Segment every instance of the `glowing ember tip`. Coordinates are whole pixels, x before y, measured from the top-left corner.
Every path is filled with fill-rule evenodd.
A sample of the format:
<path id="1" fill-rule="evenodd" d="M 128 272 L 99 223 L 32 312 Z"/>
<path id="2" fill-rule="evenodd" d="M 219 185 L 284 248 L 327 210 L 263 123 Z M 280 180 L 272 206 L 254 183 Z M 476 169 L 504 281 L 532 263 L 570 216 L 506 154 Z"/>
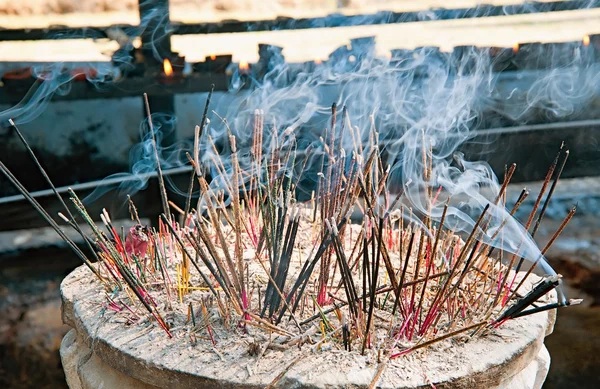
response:
<path id="1" fill-rule="evenodd" d="M 163 62 L 163 70 L 165 75 L 167 76 L 171 76 L 173 74 L 173 70 L 170 60 L 165 58 Z"/>
<path id="2" fill-rule="evenodd" d="M 590 39 L 589 35 L 585 35 L 583 38 L 583 44 L 584 46 L 588 46 L 590 43 Z"/>

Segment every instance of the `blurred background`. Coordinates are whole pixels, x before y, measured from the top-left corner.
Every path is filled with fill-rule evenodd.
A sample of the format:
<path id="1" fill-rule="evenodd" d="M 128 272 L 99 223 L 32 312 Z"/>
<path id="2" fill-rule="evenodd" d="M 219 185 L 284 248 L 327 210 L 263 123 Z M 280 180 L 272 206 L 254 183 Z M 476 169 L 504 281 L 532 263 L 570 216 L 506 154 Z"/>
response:
<path id="1" fill-rule="evenodd" d="M 557 272 L 564 276 L 567 297 L 586 299 L 583 305 L 560 310 L 554 333 L 545 340 L 553 361 L 544 388 L 600 388 L 600 340 L 600 109 L 600 4 L 595 1 L 546 1 L 488 0 L 483 4 L 474 0 L 195 0 L 0 0 L 0 158 L 54 216 L 58 207 L 47 186 L 6 122 L 14 117 L 60 191 L 71 185 L 87 199 L 93 215 L 105 206 L 120 223 L 127 224 L 123 194 L 130 191 L 147 221 L 158 215 L 159 199 L 152 166 L 141 166 L 144 139 L 139 130 L 144 115 L 141 94 L 148 91 L 153 112 L 160 113 L 166 172 L 173 192 L 188 185 L 184 155 L 171 152 L 189 146 L 211 84 L 215 85 L 214 107 L 217 111 L 239 103 L 237 97 L 261 85 L 275 60 L 310 71 L 325 62 L 351 67 L 367 52 L 391 62 L 425 55 L 452 61 L 466 51 L 489 54 L 496 84 L 491 99 L 481 102 L 475 132 L 461 149 L 470 158 L 487 160 L 499 177 L 506 163 L 519 163 L 510 193 L 517 193 L 525 186 L 536 191 L 562 140 L 572 152 L 545 224 L 535 240 L 544 245 L 572 203 L 579 203 L 578 213 L 546 257 Z M 60 282 L 79 262 L 3 177 L 0 182 L 0 388 L 66 388 L 58 351 L 62 337 L 67 331 L 60 318 Z"/>

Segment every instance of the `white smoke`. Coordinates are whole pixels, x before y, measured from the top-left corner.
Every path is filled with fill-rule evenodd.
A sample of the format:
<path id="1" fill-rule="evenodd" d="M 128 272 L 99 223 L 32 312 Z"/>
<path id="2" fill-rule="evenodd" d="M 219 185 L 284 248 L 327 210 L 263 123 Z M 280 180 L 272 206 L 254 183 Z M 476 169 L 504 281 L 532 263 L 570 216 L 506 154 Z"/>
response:
<path id="1" fill-rule="evenodd" d="M 479 214 L 489 204 L 487 228 L 480 237 L 484 242 L 535 262 L 541 255 L 535 243 L 518 221 L 511 216 L 503 206 L 493 204 L 501 186 L 493 171 L 485 161 L 466 161 L 460 152 L 461 146 L 475 135 L 486 111 L 498 98 L 496 85 L 500 74 L 493 72 L 488 51 L 465 47 L 460 57 L 426 47 L 400 60 L 377 57 L 368 39 L 363 39 L 359 50 L 354 47 L 334 53 L 328 63 L 297 65 L 275 64 L 261 80 L 243 75 L 233 81 L 234 85 L 251 84 L 256 88 L 224 109 L 216 108 L 219 115 L 226 118 L 230 129 L 238 139 L 238 144 L 250 144 L 255 110 L 264 111 L 265 123 L 270 131 L 277 131 L 279 137 L 293 132 L 299 153 L 310 145 L 317 155 L 324 150 L 320 138 L 329 124 L 332 101 L 346 108 L 351 124 L 360 130 L 360 141 L 366 145 L 374 126 L 388 162 L 392 165 L 391 182 L 394 187 L 406 187 L 405 195 L 415 212 L 439 220 L 447 197 L 451 200 L 445 225 L 459 231 L 471 231 Z M 533 83 L 533 88 L 527 91 L 515 91 L 513 98 L 521 99 L 520 107 L 511 106 L 511 112 L 499 112 L 507 118 L 523 116 L 528 110 L 539 110 L 558 117 L 571 113 L 587 100 L 598 85 L 597 77 L 584 88 L 577 88 L 581 81 L 575 68 L 568 67 L 551 71 Z M 227 143 L 225 126 L 218 120 L 213 120 L 208 132 L 211 138 L 225 146 L 218 154 L 221 159 L 227 161 Z M 431 151 L 433 175 L 427 182 L 424 177 L 423 149 Z M 316 183 L 320 158 L 313 158 L 304 183 Z M 435 204 L 429 205 L 424 195 L 427 187 L 444 188 Z M 340 140 L 349 157 L 353 148 L 353 137 L 347 130 Z M 210 165 L 215 156 L 208 147 L 200 152 L 204 162 Z M 543 259 L 539 265 L 544 273 L 555 274 Z M 250 165 L 249 153 L 240 153 L 240 163 Z M 503 233 L 491 238 L 503 223 Z M 221 180 L 213 182 L 214 189 L 223 185 Z"/>
<path id="2" fill-rule="evenodd" d="M 499 189 L 498 180 L 486 161 L 467 161 L 456 151 L 474 136 L 478 126 L 490 114 L 517 122 L 532 110 L 555 119 L 575 113 L 600 89 L 600 73 L 595 66 L 587 65 L 584 47 L 571 52 L 557 51 L 545 59 L 553 69 L 542 73 L 533 70 L 520 72 L 520 79 L 502 84 L 503 88 L 512 87 L 507 101 L 501 101 L 507 94 L 500 90 L 498 80 L 506 75 L 495 73 L 487 51 L 466 47 L 453 55 L 431 48 L 399 52 L 395 58 L 377 57 L 373 39 L 354 39 L 350 46 L 338 49 L 324 63 L 286 64 L 277 49 L 272 52 L 272 61 L 256 65 L 257 74 L 236 73 L 231 83 L 232 90 L 239 91 L 237 99 L 215 99 L 214 108 L 219 116 L 227 119 L 227 124 L 213 114 L 204 135 L 200 152 L 203 163 L 210 166 L 216 158 L 222 159 L 226 173 L 230 173 L 228 127 L 237 138 L 240 162 L 247 167 L 251 164 L 248 148 L 251 142 L 255 111 L 263 112 L 265 119 L 264 150 L 269 150 L 273 132 L 290 143 L 300 155 L 309 147 L 314 150 L 304 180 L 306 185 L 316 182 L 323 145 L 320 139 L 329 125 L 331 104 L 346 108 L 350 124 L 359 131 L 357 140 L 347 128 L 339 141 L 349 157 L 356 141 L 366 145 L 375 129 L 388 162 L 392 165 L 390 181 L 398 187 L 407 187 L 406 196 L 417 213 L 439 219 L 446 197 L 451 199 L 446 224 L 459 231 L 470 231 L 484 207 L 494 201 Z M 482 240 L 534 262 L 541 253 L 525 230 L 503 207 L 491 204 L 488 215 L 492 218 Z M 57 64 L 44 72 L 46 80 L 28 101 L 0 115 L 1 122 L 12 117 L 19 124 L 37 116 L 53 94 L 67 86 L 70 79 Z M 148 173 L 156 169 L 147 127 L 143 125 L 142 142 L 131 152 L 131 175 L 141 178 L 135 190 L 145 186 Z M 158 150 L 162 168 L 177 167 L 185 163 L 184 151 L 194 154 L 189 141 Z M 423 195 L 428 187 L 444 189 L 438 201 L 431 207 Z M 425 181 L 422 153 L 431 149 L 433 175 Z M 213 169 L 212 188 L 223 189 L 225 178 Z M 159 21 L 155 36 L 158 40 L 169 33 Z M 490 238 L 504 220 L 509 220 L 503 228 L 502 238 Z M 551 268 L 544 262 L 543 271 L 554 274 Z M 161 128 L 156 125 L 157 137 L 160 146 Z M 520 89 L 522 85 L 534 85 L 526 90 Z M 523 77 L 532 81 L 523 84 Z"/>

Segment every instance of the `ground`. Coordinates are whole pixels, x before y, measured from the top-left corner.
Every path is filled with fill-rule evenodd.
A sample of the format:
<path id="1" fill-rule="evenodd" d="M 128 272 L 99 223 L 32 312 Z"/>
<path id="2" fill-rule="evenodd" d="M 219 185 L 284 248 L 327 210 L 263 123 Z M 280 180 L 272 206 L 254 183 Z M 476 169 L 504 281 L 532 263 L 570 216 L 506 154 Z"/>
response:
<path id="1" fill-rule="evenodd" d="M 596 369 L 600 364 L 600 357 L 597 352 L 600 348 L 600 272 L 600 223 L 596 214 L 574 218 L 573 223 L 569 225 L 548 254 L 548 258 L 555 271 L 564 276 L 567 286 L 564 290 L 569 298 L 577 296 L 585 298 L 583 306 L 559 310 L 554 333 L 546 338 L 545 342 L 552 358 L 551 367 L 544 389 L 577 388 L 596 388 L 600 383 Z M 558 223 L 545 221 L 547 230 L 552 231 L 557 227 Z M 538 242 L 545 242 L 549 237 L 540 235 Z"/>
<path id="2" fill-rule="evenodd" d="M 13 272 L 4 270 L 0 276 L 0 310 L 3 314 L 0 318 L 0 388 L 30 389 L 39 388 L 66 388 L 58 351 L 62 338 L 69 328 L 62 323 L 60 313 L 60 297 L 58 288 L 65 272 L 48 272 L 33 279 L 24 271 Z"/>

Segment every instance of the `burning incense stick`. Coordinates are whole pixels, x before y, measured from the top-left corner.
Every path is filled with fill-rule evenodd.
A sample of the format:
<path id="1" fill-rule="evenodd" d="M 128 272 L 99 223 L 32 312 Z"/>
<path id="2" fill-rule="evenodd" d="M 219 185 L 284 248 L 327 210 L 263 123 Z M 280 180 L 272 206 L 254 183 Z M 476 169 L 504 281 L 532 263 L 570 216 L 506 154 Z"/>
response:
<path id="1" fill-rule="evenodd" d="M 102 222 L 98 226 L 74 192 L 70 191 L 72 205 L 92 230 L 92 237 L 84 235 L 66 203 L 62 202 L 68 216 L 60 216 L 83 236 L 98 262 L 94 265 L 1 162 L 0 169 L 85 263 L 111 294 L 107 304 L 110 315 L 125 315 L 136 323 L 146 311 L 167 335 L 172 337 L 169 318 L 176 310 L 185 310 L 187 321 L 178 331 L 188 331 L 185 339 L 202 342 L 199 332 L 206 330 L 211 347 L 218 347 L 220 336 L 234 336 L 236 324 L 240 332 L 259 331 L 293 339 L 309 339 L 319 346 L 328 341 L 349 353 L 376 353 L 384 349 L 392 359 L 470 331 L 474 336 L 510 320 L 548 310 L 576 304 L 578 299 L 535 306 L 536 301 L 559 285 L 558 277 L 549 277 L 536 286 L 518 293 L 543 257 L 573 215 L 573 209 L 514 289 L 513 283 L 524 261 L 518 248 L 508 264 L 503 261 L 502 239 L 508 224 L 529 193 L 525 188 L 510 211 L 503 211 L 507 189 L 517 165 L 508 166 L 502 186 L 483 207 L 469 232 L 459 234 L 447 221 L 455 214 L 452 201 L 435 177 L 432 142 L 422 132 L 419 148 L 425 205 L 417 210 L 402 204 L 408 184 L 398 193 L 390 193 L 390 174 L 372 118 L 369 142 L 364 149 L 344 107 L 339 124 L 337 105 L 332 105 L 330 127 L 311 157 L 319 159 L 318 186 L 308 202 L 301 204 L 296 196 L 301 178 L 293 172 L 307 172 L 307 159 L 300 160 L 292 130 L 279 134 L 275 125 L 265 126 L 263 112 L 256 112 L 248 151 L 224 118 L 230 157 L 223 160 L 211 135 L 205 131 L 211 94 L 209 94 L 200 126 L 195 131 L 194 150 L 186 155 L 193 168 L 183 209 L 168 200 L 161 169 L 154 130 L 146 100 L 149 127 L 158 173 L 163 212 L 156 230 L 137 225 L 127 233 L 117 231 L 107 211 L 98 216 Z M 537 233 L 568 156 L 568 150 L 562 160 L 555 158 L 525 225 L 527 230 L 535 220 L 532 235 Z M 201 160 L 200 149 L 210 150 L 212 155 L 201 157 L 213 166 L 219 185 L 212 181 Z M 21 133 L 15 130 L 50 186 L 54 187 Z M 349 152 L 343 148 L 342 136 L 349 131 L 355 148 Z M 201 192 L 195 209 L 191 206 L 195 183 Z M 132 220 L 140 221 L 136 206 L 128 199 Z M 554 180 L 536 220 L 536 213 L 553 176 Z M 169 212 L 169 203 L 181 216 L 178 224 Z M 127 301 L 127 310 L 115 302 L 118 295 Z M 373 383 L 382 373 L 386 362 L 382 362 Z M 354 210 L 361 214 L 356 220 L 350 218 Z M 202 304 L 193 314 L 198 300 Z"/>

